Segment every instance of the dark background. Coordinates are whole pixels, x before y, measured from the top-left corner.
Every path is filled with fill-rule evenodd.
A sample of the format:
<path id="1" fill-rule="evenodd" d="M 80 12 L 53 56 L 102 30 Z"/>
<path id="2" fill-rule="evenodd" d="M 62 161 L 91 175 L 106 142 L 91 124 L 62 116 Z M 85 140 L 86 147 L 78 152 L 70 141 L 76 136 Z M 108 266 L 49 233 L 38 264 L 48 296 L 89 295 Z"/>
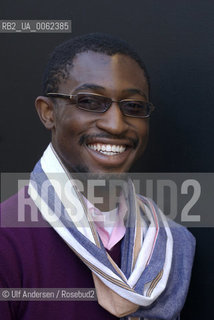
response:
<path id="1" fill-rule="evenodd" d="M 151 119 L 151 133 L 149 145 L 143 159 L 136 164 L 132 171 L 147 172 L 214 172 L 213 126 L 214 114 L 213 108 L 214 96 L 214 2 L 210 0 L 161 0 L 134 0 L 126 1 L 116 0 L 100 1 L 96 0 L 26 1 L 11 3 L 5 0 L 0 6 L 0 19 L 73 19 L 73 36 L 98 31 L 113 34 L 126 40 L 135 47 L 146 63 L 151 79 L 151 101 L 156 105 L 156 110 Z M 1 77 L 0 95 L 1 101 L 0 124 L 0 172 L 26 172 L 31 170 L 49 142 L 49 134 L 41 125 L 34 108 L 34 100 L 41 92 L 41 76 L 49 54 L 56 45 L 69 38 L 72 34 L 0 34 L 0 63 Z M 212 247 L 214 240 L 214 230 L 210 228 L 204 229 L 192 228 L 192 232 L 197 240 L 197 249 L 192 281 L 187 301 L 181 319 L 214 319 L 213 303 L 214 281 L 214 251 Z M 212 207 L 209 214 L 213 214 Z"/>

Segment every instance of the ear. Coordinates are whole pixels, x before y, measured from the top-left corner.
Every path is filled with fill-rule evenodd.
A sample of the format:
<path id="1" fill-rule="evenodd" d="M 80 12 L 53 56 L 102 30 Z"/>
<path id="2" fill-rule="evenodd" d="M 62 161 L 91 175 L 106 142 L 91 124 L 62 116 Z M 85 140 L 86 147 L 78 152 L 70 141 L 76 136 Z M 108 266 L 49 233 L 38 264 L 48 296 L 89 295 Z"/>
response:
<path id="1" fill-rule="evenodd" d="M 39 96 L 35 101 L 35 106 L 38 113 L 40 119 L 46 128 L 50 130 L 53 129 L 55 122 L 54 111 L 54 107 L 53 103 L 50 98 L 42 96 Z"/>

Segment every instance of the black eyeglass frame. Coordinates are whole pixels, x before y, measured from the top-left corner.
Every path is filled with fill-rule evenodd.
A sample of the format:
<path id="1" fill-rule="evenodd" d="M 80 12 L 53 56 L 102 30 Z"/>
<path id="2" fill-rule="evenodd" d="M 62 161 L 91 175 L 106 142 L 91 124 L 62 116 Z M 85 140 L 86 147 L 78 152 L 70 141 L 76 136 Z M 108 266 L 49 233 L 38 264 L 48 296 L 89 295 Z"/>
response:
<path id="1" fill-rule="evenodd" d="M 154 111 L 155 107 L 151 102 L 144 101 L 140 100 L 128 99 L 124 99 L 119 101 L 113 100 L 112 99 L 99 94 L 82 92 L 72 95 L 74 94 L 68 95 L 70 94 L 58 93 L 47 93 L 46 95 L 47 97 L 69 99 L 71 103 L 71 104 L 75 104 L 79 109 L 89 112 L 98 113 L 104 113 L 111 107 L 112 103 L 117 103 L 119 106 L 122 113 L 126 116 L 128 116 L 138 118 L 146 118 L 150 117 L 151 113 Z M 102 110 L 97 111 L 84 108 L 81 107 L 78 103 L 78 95 L 94 96 L 98 96 L 104 98 L 109 101 L 105 103 L 105 108 Z M 121 103 L 126 102 L 130 102 L 136 102 L 145 103 L 147 104 L 148 112 L 149 110 L 148 115 L 142 116 L 126 114 L 121 106 Z"/>

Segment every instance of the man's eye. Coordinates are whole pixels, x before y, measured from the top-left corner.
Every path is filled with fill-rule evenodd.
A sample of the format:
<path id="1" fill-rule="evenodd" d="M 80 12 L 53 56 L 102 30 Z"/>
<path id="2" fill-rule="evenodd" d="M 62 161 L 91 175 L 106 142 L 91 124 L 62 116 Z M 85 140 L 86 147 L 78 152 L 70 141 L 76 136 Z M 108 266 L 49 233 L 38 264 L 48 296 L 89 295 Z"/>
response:
<path id="1" fill-rule="evenodd" d="M 144 116 L 146 114 L 147 110 L 147 103 L 139 101 L 128 101 L 123 104 L 124 111 L 127 114 L 138 116 Z"/>
<path id="2" fill-rule="evenodd" d="M 129 107 L 136 108 L 140 107 L 140 103 L 134 102 L 128 102 L 127 104 Z"/>
<path id="3" fill-rule="evenodd" d="M 83 103 L 93 103 L 97 101 L 93 98 L 89 97 L 85 97 L 78 100 L 80 101 L 78 102 Z"/>
<path id="4" fill-rule="evenodd" d="M 85 108 L 92 110 L 94 110 L 99 109 L 100 105 L 100 101 L 98 99 L 91 97 L 87 97 L 87 96 L 85 97 L 81 97 L 83 98 L 79 99 L 78 103 L 80 107 Z"/>
<path id="5" fill-rule="evenodd" d="M 140 102 L 136 102 L 132 101 L 134 102 L 129 101 L 131 102 L 126 102 L 125 106 L 126 106 L 127 109 L 138 110 L 139 108 L 139 110 L 143 108 L 145 108 L 145 104 Z"/>

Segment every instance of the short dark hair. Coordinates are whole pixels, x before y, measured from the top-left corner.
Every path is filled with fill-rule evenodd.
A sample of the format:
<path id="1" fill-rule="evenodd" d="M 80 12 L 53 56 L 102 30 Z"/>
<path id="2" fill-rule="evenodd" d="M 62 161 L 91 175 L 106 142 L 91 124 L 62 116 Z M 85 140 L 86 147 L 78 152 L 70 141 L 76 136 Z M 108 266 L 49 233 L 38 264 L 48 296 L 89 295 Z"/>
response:
<path id="1" fill-rule="evenodd" d="M 111 56 L 118 53 L 126 55 L 130 57 L 136 61 L 143 70 L 148 83 L 149 90 L 150 86 L 149 76 L 144 63 L 135 51 L 129 46 L 127 42 L 110 35 L 102 33 L 92 33 L 73 38 L 57 46 L 51 55 L 47 65 L 43 76 L 43 80 L 42 87 L 43 95 L 45 95 L 49 92 L 57 92 L 59 84 L 62 79 L 66 80 L 69 75 L 69 69 L 72 65 L 73 60 L 78 53 L 89 51 L 103 53 L 107 55 Z"/>

